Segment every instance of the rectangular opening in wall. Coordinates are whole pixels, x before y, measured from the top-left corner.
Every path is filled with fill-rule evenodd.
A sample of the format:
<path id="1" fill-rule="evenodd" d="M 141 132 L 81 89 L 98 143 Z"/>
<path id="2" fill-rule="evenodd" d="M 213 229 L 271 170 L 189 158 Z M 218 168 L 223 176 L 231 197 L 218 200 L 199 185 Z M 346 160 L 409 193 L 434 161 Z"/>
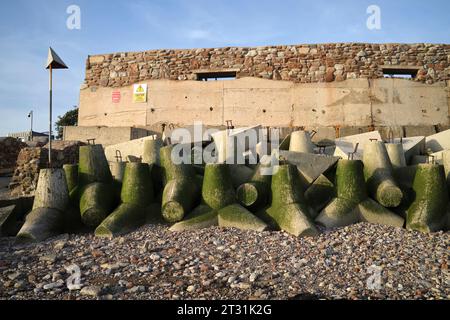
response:
<path id="1" fill-rule="evenodd" d="M 419 68 L 413 67 L 399 67 L 395 66 L 397 67 L 383 67 L 383 74 L 385 78 L 393 78 L 410 79 L 414 79 L 417 75 Z"/>
<path id="2" fill-rule="evenodd" d="M 237 71 L 219 71 L 217 72 L 200 72 L 196 73 L 197 75 L 197 80 L 200 81 L 210 81 L 231 80 L 235 80 L 237 75 Z"/>

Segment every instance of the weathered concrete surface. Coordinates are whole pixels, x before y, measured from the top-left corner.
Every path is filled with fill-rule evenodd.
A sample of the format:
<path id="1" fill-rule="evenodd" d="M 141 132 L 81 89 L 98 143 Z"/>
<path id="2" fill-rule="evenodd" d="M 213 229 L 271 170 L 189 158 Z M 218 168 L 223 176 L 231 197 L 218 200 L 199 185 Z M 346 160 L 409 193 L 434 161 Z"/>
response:
<path id="1" fill-rule="evenodd" d="M 403 149 L 405 154 L 406 162 L 410 163 L 415 155 L 420 155 L 425 153 L 425 136 L 414 136 L 416 137 L 398 138 L 394 139 L 394 143 L 402 143 Z"/>
<path id="2" fill-rule="evenodd" d="M 311 183 L 328 170 L 336 164 L 339 158 L 334 156 L 319 155 L 307 153 L 295 152 L 279 150 L 279 155 L 290 163 L 296 165 L 298 169 L 307 181 L 309 183 Z"/>
<path id="3" fill-rule="evenodd" d="M 132 127 L 125 127 L 119 121 L 115 127 L 95 126 L 65 126 L 63 130 L 63 139 L 66 140 L 80 141 L 85 142 L 89 139 L 95 138 L 96 143 L 106 146 L 144 137 L 150 135 L 149 131 L 145 129 Z"/>
<path id="4" fill-rule="evenodd" d="M 381 141 L 381 137 L 378 131 L 369 132 L 340 138 L 335 140 L 336 148 L 334 154 L 335 157 L 340 157 L 343 159 L 348 159 L 348 154 L 353 152 L 357 143 L 359 144 L 357 151 L 352 158 L 355 160 L 361 160 L 363 155 L 364 149 L 365 144 L 372 139 L 379 141 Z"/>
<path id="5" fill-rule="evenodd" d="M 310 153 L 314 153 L 314 147 L 315 147 L 312 142 L 311 139 L 310 133 L 306 131 L 296 131 L 291 134 L 291 135 L 289 147 L 289 151 L 297 152 Z"/>
<path id="6" fill-rule="evenodd" d="M 248 126 L 257 123 L 266 126 L 298 127 L 302 126 L 309 127 L 357 126 L 368 127 L 373 124 L 380 126 L 407 126 L 412 125 L 433 126 L 438 124 L 449 125 L 447 89 L 445 83 L 429 85 L 401 79 L 353 79 L 340 82 L 303 84 L 286 81 L 268 80 L 248 77 L 230 81 L 188 81 L 154 80 L 143 81 L 149 88 L 147 103 L 132 103 L 132 86 L 115 88 L 103 87 L 81 89 L 80 94 L 79 126 L 149 126 L 156 123 L 168 123 L 191 125 L 197 120 L 209 125 L 225 125 L 227 120 L 233 120 L 234 126 Z M 111 96 L 113 91 L 120 91 L 123 99 L 118 103 L 112 103 Z"/>
<path id="7" fill-rule="evenodd" d="M 392 165 L 394 168 L 401 167 L 405 167 L 406 165 L 406 160 L 405 155 L 402 144 L 398 143 L 388 143 L 385 145 L 390 160 Z"/>
<path id="8" fill-rule="evenodd" d="M 154 140 L 154 136 L 150 136 L 142 138 L 111 145 L 105 147 L 105 156 L 109 162 L 116 162 L 116 150 L 120 151 L 122 157 L 122 161 L 126 161 L 128 156 L 133 156 L 138 158 L 143 157 L 144 153 L 144 147 L 145 141 L 150 140 Z"/>
<path id="9" fill-rule="evenodd" d="M 432 152 L 436 152 L 448 149 L 450 149 L 450 130 L 447 130 L 442 132 L 429 136 L 426 137 L 426 148 L 427 150 L 431 150 Z"/>

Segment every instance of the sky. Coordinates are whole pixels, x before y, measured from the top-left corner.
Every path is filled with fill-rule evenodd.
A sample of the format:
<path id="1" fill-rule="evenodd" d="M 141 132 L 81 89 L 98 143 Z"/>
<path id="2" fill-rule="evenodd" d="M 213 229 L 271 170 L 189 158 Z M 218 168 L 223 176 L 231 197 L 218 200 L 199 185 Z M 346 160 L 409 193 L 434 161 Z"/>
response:
<path id="1" fill-rule="evenodd" d="M 88 55 L 128 51 L 141 51 L 150 49 L 243 46 L 344 42 L 395 43 L 450 43 L 450 1 L 446 0 L 285 0 L 127 0 L 9 0 L 0 3 L 0 137 L 12 132 L 29 130 L 30 122 L 27 115 L 30 110 L 34 111 L 34 131 L 48 131 L 48 72 L 45 68 L 48 46 L 52 47 L 68 66 L 69 70 L 54 70 L 53 87 L 53 119 L 79 104 L 79 87 L 84 81 L 86 59 Z M 371 5 L 378 5 L 381 15 L 381 30 L 368 30 L 366 23 L 369 16 L 366 9 Z M 66 23 L 70 15 L 66 9 L 73 4 L 80 8 L 80 29 L 68 29 Z"/>

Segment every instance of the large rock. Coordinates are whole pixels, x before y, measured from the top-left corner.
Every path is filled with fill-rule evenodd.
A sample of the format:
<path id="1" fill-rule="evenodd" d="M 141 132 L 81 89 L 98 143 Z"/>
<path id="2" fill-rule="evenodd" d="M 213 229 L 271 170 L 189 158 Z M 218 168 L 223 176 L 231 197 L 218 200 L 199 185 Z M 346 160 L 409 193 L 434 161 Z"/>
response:
<path id="1" fill-rule="evenodd" d="M 231 227 L 246 230 L 263 231 L 267 229 L 268 225 L 249 211 L 243 207 L 237 204 L 233 204 L 218 210 L 218 223 L 220 227 Z"/>

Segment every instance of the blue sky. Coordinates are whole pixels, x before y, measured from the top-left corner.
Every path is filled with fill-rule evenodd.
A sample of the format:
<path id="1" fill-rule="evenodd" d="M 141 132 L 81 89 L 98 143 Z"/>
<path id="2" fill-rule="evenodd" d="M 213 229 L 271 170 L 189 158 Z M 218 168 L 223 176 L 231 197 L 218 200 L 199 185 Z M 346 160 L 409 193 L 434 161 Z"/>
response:
<path id="1" fill-rule="evenodd" d="M 88 55 L 121 51 L 137 51 L 161 48 L 215 47 L 340 42 L 404 42 L 450 43 L 450 1 L 446 0 L 367 0 L 291 0 L 287 1 L 245 0 L 135 0 L 124 1 L 114 0 L 16 0 L 0 2 L 0 137 L 10 132 L 29 130 L 27 114 L 33 108 L 35 115 L 35 128 L 38 132 L 47 130 L 48 116 L 48 74 L 44 68 L 48 46 L 52 46 L 71 69 L 64 71 L 60 70 L 54 71 L 54 119 L 78 103 L 79 87 L 84 78 L 85 62 Z M 371 31 L 366 28 L 367 7 L 374 4 L 381 8 L 382 29 Z M 67 6 L 75 4 L 81 8 L 81 30 L 70 30 L 66 28 Z"/>

